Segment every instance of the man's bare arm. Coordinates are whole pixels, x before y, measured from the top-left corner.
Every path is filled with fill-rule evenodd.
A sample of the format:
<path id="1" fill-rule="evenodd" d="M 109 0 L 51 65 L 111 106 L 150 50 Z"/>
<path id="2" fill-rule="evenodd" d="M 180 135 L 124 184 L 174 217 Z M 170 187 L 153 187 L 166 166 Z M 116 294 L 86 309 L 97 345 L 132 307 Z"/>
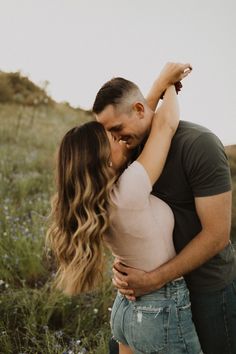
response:
<path id="1" fill-rule="evenodd" d="M 116 267 L 119 271 L 127 273 L 127 275 L 122 275 L 114 269 L 114 284 L 119 287 L 121 292 L 126 295 L 134 296 L 138 296 L 156 290 L 160 288 L 170 281 L 175 279 L 192 271 L 200 266 L 222 250 L 229 242 L 231 222 L 231 214 L 232 194 L 230 190 L 229 192 L 207 197 L 195 198 L 196 210 L 202 226 L 202 231 L 175 257 L 157 269 L 148 273 L 130 268 L 117 264 Z"/>

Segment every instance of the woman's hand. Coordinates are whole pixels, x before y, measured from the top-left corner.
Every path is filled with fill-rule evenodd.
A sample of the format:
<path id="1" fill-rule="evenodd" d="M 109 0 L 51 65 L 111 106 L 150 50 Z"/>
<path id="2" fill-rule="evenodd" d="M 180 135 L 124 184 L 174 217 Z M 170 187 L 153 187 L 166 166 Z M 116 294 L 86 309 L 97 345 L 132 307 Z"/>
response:
<path id="1" fill-rule="evenodd" d="M 173 85 L 182 80 L 192 71 L 192 67 L 190 63 L 185 64 L 177 63 L 167 63 L 162 70 L 159 76 L 156 81 L 165 90 L 171 85 Z"/>
<path id="2" fill-rule="evenodd" d="M 177 63 L 167 63 L 162 70 L 158 77 L 154 82 L 152 87 L 146 99 L 149 106 L 153 111 L 155 111 L 160 98 L 163 98 L 164 93 L 169 86 L 174 85 L 177 93 L 181 90 L 182 86 L 180 81 L 184 79 L 192 71 L 192 67 L 189 63 L 185 64 Z"/>

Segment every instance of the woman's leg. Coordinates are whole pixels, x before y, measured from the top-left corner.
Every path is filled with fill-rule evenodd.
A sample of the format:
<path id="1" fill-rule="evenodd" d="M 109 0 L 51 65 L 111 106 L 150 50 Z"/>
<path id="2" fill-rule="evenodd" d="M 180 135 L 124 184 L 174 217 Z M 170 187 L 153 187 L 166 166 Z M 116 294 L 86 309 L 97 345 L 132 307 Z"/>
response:
<path id="1" fill-rule="evenodd" d="M 130 347 L 125 345 L 121 343 L 119 343 L 119 354 L 133 354 L 133 352 L 130 348 Z"/>

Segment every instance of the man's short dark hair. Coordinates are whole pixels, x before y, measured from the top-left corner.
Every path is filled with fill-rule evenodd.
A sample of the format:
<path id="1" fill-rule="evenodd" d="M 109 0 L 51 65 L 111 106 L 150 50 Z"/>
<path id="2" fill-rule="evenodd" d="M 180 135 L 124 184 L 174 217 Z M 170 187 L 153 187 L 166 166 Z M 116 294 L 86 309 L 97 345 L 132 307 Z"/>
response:
<path id="1" fill-rule="evenodd" d="M 118 106 L 125 97 L 131 92 L 135 90 L 139 90 L 137 86 L 132 82 L 123 78 L 117 77 L 116 77 L 105 83 L 98 92 L 95 99 L 92 110 L 96 114 L 98 114 L 102 112 L 107 106 L 111 104 L 111 105 Z"/>

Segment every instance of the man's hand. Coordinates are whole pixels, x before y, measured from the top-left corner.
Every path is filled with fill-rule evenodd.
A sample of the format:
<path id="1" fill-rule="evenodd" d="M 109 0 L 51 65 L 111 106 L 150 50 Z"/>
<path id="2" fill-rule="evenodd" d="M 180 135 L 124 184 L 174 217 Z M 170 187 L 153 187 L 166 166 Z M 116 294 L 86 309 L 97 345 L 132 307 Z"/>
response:
<path id="1" fill-rule="evenodd" d="M 119 263 L 115 263 L 113 267 L 113 275 L 114 273 L 113 283 L 119 290 L 124 295 L 131 300 L 135 300 L 136 297 L 159 289 L 167 283 L 184 275 L 189 273 L 199 267 L 221 251 L 228 245 L 230 234 L 232 197 L 232 191 L 206 197 L 195 197 L 195 203 L 198 216 L 202 225 L 202 230 L 184 247 L 180 253 L 163 265 L 150 272 L 146 272 L 125 266 Z"/>
<path id="2" fill-rule="evenodd" d="M 151 279 L 148 278 L 150 273 L 140 270 L 128 267 L 116 261 L 113 266 L 113 283 L 116 288 L 124 295 L 130 300 L 134 301 L 137 297 L 151 292 L 157 289 L 155 285 L 155 288 L 152 284 Z"/>

